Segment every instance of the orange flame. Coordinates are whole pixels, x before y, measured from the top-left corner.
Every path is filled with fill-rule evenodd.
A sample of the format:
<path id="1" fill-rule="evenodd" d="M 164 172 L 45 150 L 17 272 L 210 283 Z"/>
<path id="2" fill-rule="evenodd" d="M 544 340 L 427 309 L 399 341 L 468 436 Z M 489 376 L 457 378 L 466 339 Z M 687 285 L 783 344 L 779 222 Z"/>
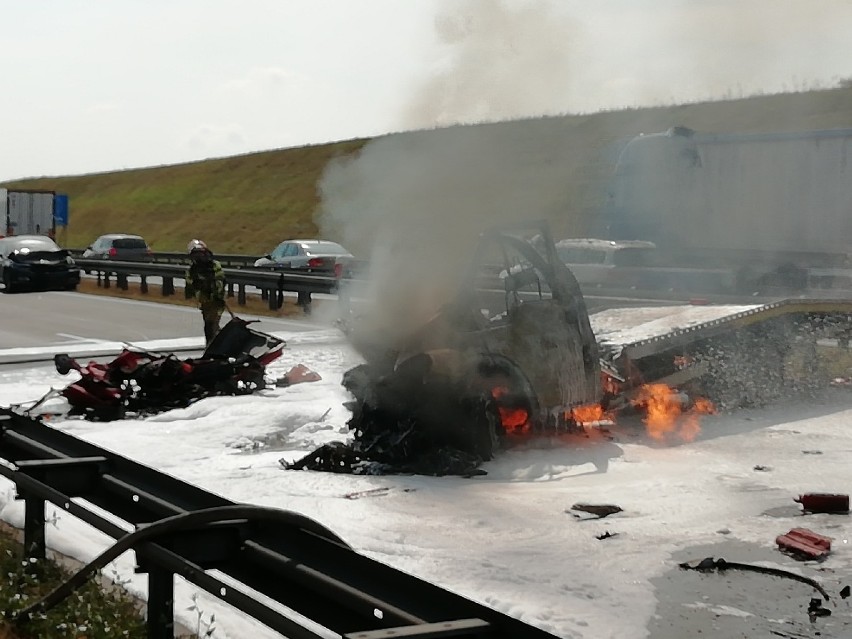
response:
<path id="1" fill-rule="evenodd" d="M 577 424 L 586 424 L 611 419 L 611 415 L 606 412 L 600 404 L 590 404 L 573 407 L 566 416 Z"/>
<path id="2" fill-rule="evenodd" d="M 498 403 L 498 410 L 500 415 L 501 423 L 508 434 L 523 434 L 529 431 L 531 427 L 529 420 L 529 412 L 522 408 L 513 408 L 500 405 L 500 399 L 509 393 L 509 388 L 502 386 L 492 388 L 491 394 Z"/>
<path id="3" fill-rule="evenodd" d="M 527 411 L 520 409 L 513 409 L 500 407 L 499 412 L 502 424 L 506 430 L 518 434 L 526 433 L 529 429 L 528 415 Z"/>
<path id="4" fill-rule="evenodd" d="M 682 441 L 693 441 L 701 431 L 699 422 L 701 414 L 712 414 L 717 411 L 710 401 L 700 397 L 689 410 L 684 410 L 684 405 L 680 395 L 673 389 L 664 384 L 649 384 L 641 387 L 637 396 L 632 402 L 634 406 L 645 408 L 646 415 L 643 421 L 650 436 L 657 441 L 668 441 L 675 439 Z"/>

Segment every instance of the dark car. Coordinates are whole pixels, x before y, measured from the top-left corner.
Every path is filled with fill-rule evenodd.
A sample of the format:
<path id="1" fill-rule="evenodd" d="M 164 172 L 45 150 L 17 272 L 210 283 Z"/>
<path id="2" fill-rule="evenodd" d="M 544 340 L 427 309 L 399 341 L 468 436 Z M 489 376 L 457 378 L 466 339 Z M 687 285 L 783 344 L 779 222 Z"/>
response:
<path id="1" fill-rule="evenodd" d="M 354 259 L 351 253 L 341 245 L 331 241 L 312 239 L 299 240 L 295 239 L 282 242 L 270 253 L 255 261 L 254 267 L 292 270 L 300 272 L 340 277 L 345 276 Z"/>
<path id="2" fill-rule="evenodd" d="M 83 252 L 82 258 L 89 259 L 104 259 L 124 261 L 151 261 L 152 253 L 147 243 L 141 236 L 126 234 L 108 234 L 101 236 Z"/>
<path id="3" fill-rule="evenodd" d="M 6 294 L 22 289 L 59 289 L 74 290 L 80 282 L 80 270 L 75 264 L 68 251 L 59 247 L 53 240 L 45 236 L 31 235 L 21 235 L 0 239 L 0 277 L 4 284 Z"/>

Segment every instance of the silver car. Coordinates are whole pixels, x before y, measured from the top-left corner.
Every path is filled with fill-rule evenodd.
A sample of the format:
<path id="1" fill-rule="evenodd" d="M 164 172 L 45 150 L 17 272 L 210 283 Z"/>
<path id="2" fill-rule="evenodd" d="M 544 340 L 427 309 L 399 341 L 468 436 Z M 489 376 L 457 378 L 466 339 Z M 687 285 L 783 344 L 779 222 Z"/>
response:
<path id="1" fill-rule="evenodd" d="M 141 236 L 128 234 L 107 234 L 99 237 L 83 251 L 82 258 L 127 261 L 152 261 L 152 252 L 147 243 Z"/>
<path id="2" fill-rule="evenodd" d="M 345 277 L 354 259 L 351 253 L 341 245 L 331 241 L 312 239 L 292 239 L 280 243 L 271 253 L 264 256 L 255 261 L 254 266 L 260 268 L 268 268 L 339 277 Z"/>

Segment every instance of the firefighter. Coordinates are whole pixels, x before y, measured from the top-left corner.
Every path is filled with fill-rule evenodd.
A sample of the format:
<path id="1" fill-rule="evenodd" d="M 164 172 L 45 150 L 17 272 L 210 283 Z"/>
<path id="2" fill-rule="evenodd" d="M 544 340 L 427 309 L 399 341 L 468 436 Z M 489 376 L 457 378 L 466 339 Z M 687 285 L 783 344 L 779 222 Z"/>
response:
<path id="1" fill-rule="evenodd" d="M 208 346 L 219 330 L 220 319 L 225 309 L 225 283 L 224 272 L 220 263 L 213 258 L 213 254 L 204 242 L 194 238 L 188 245 L 188 251 L 191 262 L 190 266 L 186 271 L 185 277 L 187 296 L 196 298 L 203 317 L 205 338 Z"/>

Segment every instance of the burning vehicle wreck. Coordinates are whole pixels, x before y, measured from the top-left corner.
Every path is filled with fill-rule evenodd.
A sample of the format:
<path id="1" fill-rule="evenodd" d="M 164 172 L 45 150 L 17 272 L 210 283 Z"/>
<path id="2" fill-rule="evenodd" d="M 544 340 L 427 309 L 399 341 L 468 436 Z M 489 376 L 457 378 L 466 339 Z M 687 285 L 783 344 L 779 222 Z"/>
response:
<path id="1" fill-rule="evenodd" d="M 601 372 L 598 348 L 579 286 L 567 267 L 558 260 L 547 226 L 538 224 L 533 230 L 539 241 L 532 243 L 521 234 L 530 227 L 495 229 L 484 234 L 456 296 L 431 320 L 390 348 L 374 331 L 360 332 L 356 323 L 348 335 L 367 362 L 345 373 L 342 383 L 355 399 L 347 405 L 353 413 L 348 425 L 353 434 L 352 442 L 327 444 L 303 458 L 283 465 L 289 469 L 306 469 L 363 474 L 401 473 L 470 475 L 480 473 L 479 465 L 516 439 L 539 432 L 569 432 L 577 427 L 571 407 L 601 402 Z"/>
<path id="2" fill-rule="evenodd" d="M 104 421 L 121 419 L 130 414 L 143 415 L 186 406 L 202 398 L 211 396 L 247 394 L 267 387 L 266 367 L 281 356 L 285 341 L 251 328 L 249 322 L 235 316 L 224 326 L 199 358 L 181 360 L 173 354 L 153 353 L 127 347 L 109 363 L 90 362 L 82 365 L 66 354 L 55 355 L 54 361 L 57 371 L 64 375 L 75 370 L 81 377 L 58 392 L 70 403 L 69 415 Z M 303 367 L 294 367 L 292 379 L 286 376 L 275 383 L 280 387 L 301 381 L 313 381 L 317 376 L 307 375 Z"/>
<path id="3" fill-rule="evenodd" d="M 281 460 L 283 468 L 362 474 L 408 473 L 473 475 L 499 451 L 538 436 L 572 438 L 629 413 L 641 418 L 644 434 L 661 444 L 693 440 L 700 432 L 699 417 L 725 409 L 759 406 L 828 388 L 840 362 L 848 359 L 852 299 L 791 299 L 762 304 L 728 305 L 677 305 L 643 308 L 607 308 L 590 315 L 577 280 L 558 258 L 547 225 L 495 229 L 482 235 L 471 266 L 454 296 L 427 322 L 404 334 L 353 324 L 346 333 L 366 362 L 346 372 L 341 383 L 351 394 L 350 441 L 329 443 L 295 461 Z"/>

